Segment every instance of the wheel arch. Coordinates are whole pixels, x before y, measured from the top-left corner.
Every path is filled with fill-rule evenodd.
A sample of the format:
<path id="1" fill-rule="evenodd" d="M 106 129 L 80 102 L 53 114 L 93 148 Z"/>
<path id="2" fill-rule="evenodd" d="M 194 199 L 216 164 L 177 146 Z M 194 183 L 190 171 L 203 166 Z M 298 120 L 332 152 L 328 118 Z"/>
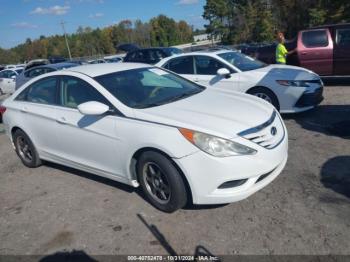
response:
<path id="1" fill-rule="evenodd" d="M 131 179 L 138 180 L 136 172 L 137 172 L 136 169 L 137 163 L 141 155 L 145 152 L 151 151 L 156 152 L 162 155 L 168 159 L 174 166 L 177 170 L 181 176 L 185 184 L 186 191 L 188 196 L 188 202 L 193 203 L 193 199 L 192 192 L 189 181 L 188 180 L 186 176 L 182 170 L 179 166 L 168 154 L 161 150 L 153 147 L 145 147 L 138 149 L 132 156 L 129 166 L 129 171 L 131 175 Z"/>
<path id="2" fill-rule="evenodd" d="M 270 88 L 266 86 L 258 85 L 256 86 L 254 86 L 248 89 L 245 93 L 248 94 L 252 94 L 249 92 L 251 92 L 256 89 L 263 88 L 261 89 L 265 89 L 272 93 L 275 97 L 276 100 L 278 104 L 278 111 L 280 108 L 280 101 L 278 97 L 274 91 Z"/>

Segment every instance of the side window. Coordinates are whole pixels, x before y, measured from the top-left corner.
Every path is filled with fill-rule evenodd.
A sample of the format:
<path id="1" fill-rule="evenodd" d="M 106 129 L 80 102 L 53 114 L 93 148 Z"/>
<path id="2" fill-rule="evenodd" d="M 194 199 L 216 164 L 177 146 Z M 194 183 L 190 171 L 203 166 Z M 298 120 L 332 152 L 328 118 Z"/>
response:
<path id="1" fill-rule="evenodd" d="M 309 48 L 316 47 L 324 47 L 328 46 L 328 38 L 327 31 L 325 30 L 315 30 L 311 31 L 307 31 L 302 33 L 302 41 L 306 48 L 307 47 L 311 47 Z"/>
<path id="2" fill-rule="evenodd" d="M 71 108 L 77 108 L 79 104 L 90 101 L 95 101 L 100 102 L 111 107 L 110 102 L 99 92 L 92 86 L 86 82 L 78 78 L 66 76 L 62 78 L 61 82 L 60 97 L 61 102 L 59 103 L 63 106 Z"/>
<path id="3" fill-rule="evenodd" d="M 25 89 L 28 90 L 26 95 L 26 99 L 23 99 L 29 102 L 45 104 L 50 104 L 54 105 L 57 104 L 57 78 L 55 77 L 51 77 L 49 78 L 45 78 L 38 81 L 29 86 L 29 87 Z"/>
<path id="4" fill-rule="evenodd" d="M 170 60 L 165 67 L 166 68 L 176 73 L 181 74 L 194 74 L 193 59 L 193 57 L 191 56 L 183 56 L 185 57 L 181 57 L 175 58 Z"/>
<path id="5" fill-rule="evenodd" d="M 201 75 L 216 75 L 219 68 L 227 68 L 224 64 L 217 60 L 213 58 L 206 56 L 195 56 L 196 74 Z"/>
<path id="6" fill-rule="evenodd" d="M 3 78 L 10 78 L 11 76 L 10 77 L 11 73 L 11 72 L 14 73 L 12 71 L 8 70 L 4 70 L 3 72 L 2 70 L 0 77 Z"/>
<path id="7" fill-rule="evenodd" d="M 350 46 L 350 29 L 337 29 L 336 32 L 336 43 L 341 46 Z"/>
<path id="8" fill-rule="evenodd" d="M 33 69 L 32 69 L 25 73 L 25 76 L 31 78 L 33 78 L 42 74 L 45 73 L 45 68 L 35 68 Z"/>

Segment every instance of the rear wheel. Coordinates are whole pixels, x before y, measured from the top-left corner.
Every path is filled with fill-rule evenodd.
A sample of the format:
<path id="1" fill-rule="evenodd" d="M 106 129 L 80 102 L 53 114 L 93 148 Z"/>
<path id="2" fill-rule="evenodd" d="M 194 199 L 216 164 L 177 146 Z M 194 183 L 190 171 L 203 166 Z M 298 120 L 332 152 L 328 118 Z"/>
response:
<path id="1" fill-rule="evenodd" d="M 149 202 L 157 208 L 165 212 L 173 212 L 185 206 L 187 199 L 187 194 L 184 182 L 181 175 L 172 162 L 167 157 L 157 152 L 149 151 L 142 154 L 138 160 L 137 169 L 138 179 L 145 195 Z"/>
<path id="2" fill-rule="evenodd" d="M 263 87 L 255 87 L 251 89 L 247 91 L 247 93 L 258 97 L 262 99 L 263 99 L 271 104 L 279 111 L 280 107 L 277 97 L 272 91 L 267 88 Z"/>
<path id="3" fill-rule="evenodd" d="M 15 146 L 16 152 L 19 157 L 24 165 L 28 167 L 32 168 L 40 166 L 42 162 L 41 161 L 37 152 L 32 142 L 28 136 L 21 130 L 16 130 L 13 136 L 13 141 Z"/>

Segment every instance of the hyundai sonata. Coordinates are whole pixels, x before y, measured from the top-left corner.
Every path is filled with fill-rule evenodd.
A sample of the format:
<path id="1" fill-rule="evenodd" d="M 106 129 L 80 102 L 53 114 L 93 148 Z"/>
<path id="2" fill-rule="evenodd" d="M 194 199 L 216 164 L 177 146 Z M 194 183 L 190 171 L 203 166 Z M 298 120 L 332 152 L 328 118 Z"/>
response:
<path id="1" fill-rule="evenodd" d="M 270 104 L 258 98 L 244 94 L 219 92 L 205 88 L 168 71 L 143 64 L 123 63 L 113 64 L 86 65 L 50 73 L 36 77 L 25 84 L 3 103 L 1 109 L 6 130 L 21 161 L 28 167 L 37 167 L 45 160 L 61 164 L 109 178 L 136 187 L 141 186 L 145 195 L 154 206 L 166 212 L 172 212 L 183 207 L 189 200 L 196 204 L 214 204 L 234 202 L 245 198 L 267 185 L 279 175 L 287 162 L 287 131 L 279 114 Z"/>

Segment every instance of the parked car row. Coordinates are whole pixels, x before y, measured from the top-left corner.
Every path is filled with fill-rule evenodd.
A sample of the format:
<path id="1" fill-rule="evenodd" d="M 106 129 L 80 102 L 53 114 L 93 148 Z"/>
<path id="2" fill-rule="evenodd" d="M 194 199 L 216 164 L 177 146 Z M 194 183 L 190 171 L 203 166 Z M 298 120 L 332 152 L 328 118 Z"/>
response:
<path id="1" fill-rule="evenodd" d="M 34 168 L 40 165 L 43 160 L 57 163 L 89 172 L 136 187 L 140 186 L 150 203 L 162 211 L 171 212 L 183 207 L 190 201 L 196 204 L 213 204 L 228 203 L 241 200 L 260 190 L 274 180 L 282 171 L 287 161 L 288 139 L 287 130 L 279 113 L 271 104 L 257 97 L 237 92 L 225 92 L 219 89 L 204 86 L 186 79 L 166 69 L 139 63 L 123 63 L 109 64 L 102 64 L 78 66 L 43 74 L 32 79 L 24 84 L 0 106 L 6 133 L 14 144 L 16 152 L 24 165 Z"/>

